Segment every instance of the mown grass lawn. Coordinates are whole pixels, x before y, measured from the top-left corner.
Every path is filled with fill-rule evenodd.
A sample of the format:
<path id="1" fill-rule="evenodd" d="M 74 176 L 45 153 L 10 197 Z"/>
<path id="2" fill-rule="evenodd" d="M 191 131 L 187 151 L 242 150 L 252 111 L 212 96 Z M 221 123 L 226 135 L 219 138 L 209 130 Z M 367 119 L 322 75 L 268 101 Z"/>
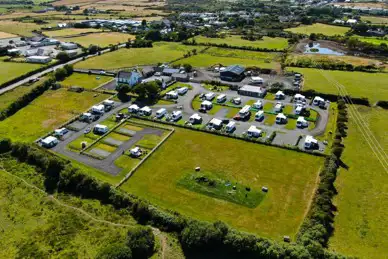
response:
<path id="1" fill-rule="evenodd" d="M 0 135 L 11 138 L 18 141 L 32 142 L 33 141 L 54 129 L 74 116 L 78 115 L 83 112 L 94 104 L 106 99 L 110 96 L 109 95 L 101 94 L 96 95 L 95 93 L 89 92 L 78 93 L 70 92 L 65 89 L 60 89 L 56 90 L 49 90 L 35 100 L 26 107 L 22 109 L 12 116 L 3 121 L 0 122 Z"/>
<path id="2" fill-rule="evenodd" d="M 189 51 L 196 49 L 199 51 L 204 47 L 198 46 L 187 46 L 177 43 L 157 42 L 153 44 L 153 48 L 140 48 L 122 49 L 99 56 L 80 62 L 75 65 L 76 68 L 104 69 L 109 70 L 135 66 L 140 65 L 151 65 L 159 63 L 168 62 L 184 56 Z"/>
<path id="3" fill-rule="evenodd" d="M 285 235 L 294 236 L 302 221 L 314 188 L 318 172 L 323 162 L 322 158 L 295 152 L 213 135 L 184 129 L 177 128 L 174 133 L 138 170 L 121 188 L 128 192 L 147 199 L 156 204 L 202 220 L 214 221 L 221 220 L 234 227 L 251 232 L 258 233 L 263 236 L 280 239 Z M 253 190 L 261 190 L 261 186 L 267 186 L 269 190 L 264 199 L 258 207 L 251 209 L 229 202 L 193 192 L 177 186 L 178 181 L 182 178 L 187 170 L 191 170 L 198 166 L 203 170 L 215 173 L 220 177 L 249 186 Z"/>
<path id="4" fill-rule="evenodd" d="M 2 84 L 13 79 L 25 74 L 29 72 L 37 69 L 41 67 L 41 65 L 37 64 L 20 63 L 12 62 L 4 62 L 4 57 L 3 57 L 1 58 L 0 59 L 0 84 Z"/>
<path id="5" fill-rule="evenodd" d="M 112 77 L 97 75 L 90 75 L 82 73 L 74 73 L 69 77 L 67 77 L 64 81 L 60 82 L 62 84 L 60 85 L 69 86 L 67 87 L 75 86 L 82 87 L 86 89 L 92 89 L 96 88 L 105 83 L 109 81 L 114 80 L 114 78 Z"/>
<path id="6" fill-rule="evenodd" d="M 40 30 L 41 26 L 34 23 L 26 23 L 8 20 L 2 20 L 0 24 L 0 31 L 8 33 L 15 34 L 22 36 L 29 36 L 27 37 L 33 36 L 32 30 Z"/>
<path id="7" fill-rule="evenodd" d="M 359 36 L 354 37 L 361 41 L 371 43 L 375 45 L 379 45 L 383 43 L 386 44 L 388 44 L 388 40 L 386 39 L 385 39 L 378 37 L 371 37 Z"/>
<path id="8" fill-rule="evenodd" d="M 301 25 L 297 27 L 293 28 L 285 29 L 285 31 L 289 31 L 295 33 L 310 35 L 312 33 L 316 33 L 316 34 L 320 33 L 329 36 L 339 35 L 343 35 L 348 31 L 351 29 L 347 27 L 336 26 L 318 23 L 315 24 L 309 25 Z"/>
<path id="9" fill-rule="evenodd" d="M 288 44 L 287 40 L 284 38 L 275 37 L 277 38 L 263 37 L 262 40 L 251 41 L 243 39 L 238 35 L 229 35 L 224 38 L 210 38 L 203 36 L 197 36 L 194 38 L 197 43 L 201 43 L 222 44 L 227 44 L 231 46 L 243 47 L 264 48 L 270 49 L 281 50 L 287 48 Z"/>
<path id="10" fill-rule="evenodd" d="M 341 159 L 345 164 L 349 166 L 349 170 L 343 169 L 340 170 L 335 183 L 338 194 L 335 200 L 335 204 L 338 210 L 336 214 L 334 226 L 335 230 L 333 236 L 331 237 L 329 247 L 342 254 L 351 255 L 361 258 L 385 258 L 388 253 L 388 215 L 387 211 L 388 205 L 387 193 L 388 189 L 387 174 L 376 157 L 357 126 L 353 117 L 350 117 L 348 135 L 344 142 L 345 150 Z M 363 121 L 369 127 L 373 135 L 387 154 L 388 152 L 388 140 L 387 129 L 388 111 L 377 108 L 373 108 L 362 106 L 358 106 L 355 108 L 359 111 Z"/>
<path id="11" fill-rule="evenodd" d="M 336 86 L 329 82 L 321 73 L 325 74 L 334 79 L 343 85 L 352 97 L 366 97 L 373 103 L 379 100 L 388 100 L 388 73 L 374 73 L 356 72 L 334 71 L 321 71 L 317 69 L 303 68 L 294 68 L 289 67 L 287 70 L 297 71 L 303 74 L 305 82 L 303 90 L 313 89 L 319 92 L 333 94 L 338 94 L 338 90 Z"/>
<path id="12" fill-rule="evenodd" d="M 72 42 L 77 43 L 84 47 L 87 47 L 91 45 L 97 45 L 101 47 L 106 47 L 110 45 L 111 44 L 115 45 L 120 43 L 124 43 L 129 41 L 135 39 L 135 36 L 130 34 L 114 32 L 102 32 L 100 33 L 93 33 L 83 36 L 74 37 L 66 38 L 62 38 L 62 40 L 64 40 L 68 42 Z"/>

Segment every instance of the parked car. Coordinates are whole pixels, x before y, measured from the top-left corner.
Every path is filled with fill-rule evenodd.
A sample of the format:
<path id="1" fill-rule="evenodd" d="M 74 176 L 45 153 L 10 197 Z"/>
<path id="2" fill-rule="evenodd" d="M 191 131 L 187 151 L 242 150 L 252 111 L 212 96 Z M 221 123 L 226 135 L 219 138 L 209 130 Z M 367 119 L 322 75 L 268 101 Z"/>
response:
<path id="1" fill-rule="evenodd" d="M 91 128 L 89 127 L 88 127 L 84 130 L 84 134 L 87 134 L 91 132 Z"/>

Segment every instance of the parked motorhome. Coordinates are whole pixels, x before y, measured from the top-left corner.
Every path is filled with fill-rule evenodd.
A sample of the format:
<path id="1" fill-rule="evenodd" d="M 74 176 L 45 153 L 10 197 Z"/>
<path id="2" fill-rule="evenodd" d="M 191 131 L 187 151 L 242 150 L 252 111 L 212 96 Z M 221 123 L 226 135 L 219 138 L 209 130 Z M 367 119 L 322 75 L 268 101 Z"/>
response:
<path id="1" fill-rule="evenodd" d="M 150 107 L 146 106 L 142 107 L 139 111 L 139 115 L 144 116 L 150 116 L 152 113 L 152 109 Z"/>
<path id="2" fill-rule="evenodd" d="M 278 91 L 275 95 L 275 99 L 277 100 L 281 100 L 285 99 L 285 95 L 282 91 Z"/>
<path id="3" fill-rule="evenodd" d="M 201 109 L 209 110 L 212 109 L 213 105 L 210 101 L 206 101 L 206 100 L 202 102 L 201 105 Z"/>
<path id="4" fill-rule="evenodd" d="M 262 101 L 258 100 L 253 104 L 253 108 L 258 109 L 262 109 L 263 108 L 263 104 Z"/>
<path id="5" fill-rule="evenodd" d="M 58 139 L 52 136 L 50 136 L 46 137 L 47 138 L 41 140 L 41 143 L 43 147 L 47 148 L 51 148 L 55 146 L 59 143 Z"/>
<path id="6" fill-rule="evenodd" d="M 180 111 L 173 111 L 171 115 L 171 119 L 174 121 L 177 121 L 181 119 L 182 117 L 182 112 Z"/>
<path id="7" fill-rule="evenodd" d="M 166 96 L 167 99 L 177 99 L 178 97 L 178 93 L 175 91 L 170 91 L 168 92 L 167 92 L 165 96 Z"/>
<path id="8" fill-rule="evenodd" d="M 211 129 L 215 129 L 218 130 L 222 128 L 222 120 L 215 118 L 214 118 L 208 123 L 207 127 Z"/>
<path id="9" fill-rule="evenodd" d="M 105 106 L 101 104 L 99 105 L 92 106 L 91 112 L 95 114 L 103 114 L 105 110 Z"/>
<path id="10" fill-rule="evenodd" d="M 179 95 L 183 95 L 187 93 L 188 91 L 188 87 L 183 87 L 179 88 L 176 90 Z"/>
<path id="11" fill-rule="evenodd" d="M 251 109 L 250 105 L 246 105 L 239 111 L 238 115 L 241 120 L 245 120 L 245 119 L 249 118 L 250 114 L 251 114 L 250 111 L 250 107 Z"/>
<path id="12" fill-rule="evenodd" d="M 226 101 L 226 99 L 227 99 L 225 94 L 220 94 L 222 95 L 217 96 L 217 103 L 222 103 Z"/>
<path id="13" fill-rule="evenodd" d="M 308 121 L 306 121 L 304 117 L 300 116 L 299 116 L 297 120 L 297 122 L 296 126 L 299 128 L 304 128 L 308 127 Z"/>
<path id="14" fill-rule="evenodd" d="M 108 132 L 109 128 L 107 126 L 99 124 L 98 124 L 94 126 L 93 131 L 96 134 L 102 135 Z"/>
<path id="15" fill-rule="evenodd" d="M 304 147 L 307 149 L 314 149 L 319 148 L 318 141 L 312 137 L 313 136 L 308 135 L 305 140 Z"/>
<path id="16" fill-rule="evenodd" d="M 131 113 L 138 113 L 138 112 L 140 109 L 138 105 L 134 104 L 132 104 L 132 105 L 128 107 L 128 112 Z"/>
<path id="17" fill-rule="evenodd" d="M 205 99 L 209 101 L 212 101 L 215 97 L 215 93 L 210 92 L 206 94 L 205 95 Z"/>
<path id="18" fill-rule="evenodd" d="M 236 123 L 232 121 L 231 121 L 226 125 L 225 130 L 227 133 L 233 133 L 236 129 Z"/>
<path id="19" fill-rule="evenodd" d="M 251 126 L 250 127 L 247 132 L 247 134 L 249 137 L 253 137 L 256 138 L 261 136 L 262 132 L 259 128 L 258 130 L 257 127 L 253 125 Z"/>
<path id="20" fill-rule="evenodd" d="M 287 118 L 283 113 L 279 113 L 276 117 L 276 123 L 279 124 L 283 124 L 287 123 Z"/>
<path id="21" fill-rule="evenodd" d="M 156 117 L 159 119 L 163 118 L 167 113 L 167 110 L 164 108 L 162 108 L 157 111 L 156 112 Z"/>
<path id="22" fill-rule="evenodd" d="M 258 111 L 255 115 L 255 120 L 258 121 L 262 121 L 264 118 L 264 111 Z"/>

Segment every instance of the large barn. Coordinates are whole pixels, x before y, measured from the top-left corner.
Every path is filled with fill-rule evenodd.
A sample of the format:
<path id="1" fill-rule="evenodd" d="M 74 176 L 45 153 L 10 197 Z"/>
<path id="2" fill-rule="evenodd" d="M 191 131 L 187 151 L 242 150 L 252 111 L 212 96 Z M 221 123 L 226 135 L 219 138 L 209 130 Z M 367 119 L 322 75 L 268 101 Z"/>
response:
<path id="1" fill-rule="evenodd" d="M 244 71 L 245 73 L 245 68 L 241 66 L 237 65 L 233 65 L 229 66 L 224 70 L 220 72 L 220 76 L 221 80 L 234 82 L 241 81 L 245 76 Z"/>

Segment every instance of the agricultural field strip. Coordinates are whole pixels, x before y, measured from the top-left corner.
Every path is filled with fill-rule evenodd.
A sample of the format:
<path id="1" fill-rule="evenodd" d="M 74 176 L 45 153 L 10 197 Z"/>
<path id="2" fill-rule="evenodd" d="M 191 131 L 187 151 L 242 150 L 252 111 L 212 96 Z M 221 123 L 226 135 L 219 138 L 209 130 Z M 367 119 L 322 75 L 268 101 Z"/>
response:
<path id="1" fill-rule="evenodd" d="M 341 97 L 345 102 L 349 101 L 350 104 L 348 109 L 356 124 L 372 151 L 383 167 L 386 173 L 388 174 L 388 156 L 385 152 L 379 141 L 378 141 L 369 127 L 364 121 L 360 113 L 354 106 L 354 104 L 351 99 L 347 100 L 346 96 L 350 96 L 345 87 L 341 84 L 335 79 L 326 73 L 323 69 L 319 69 L 319 72 L 324 76 L 326 80 L 337 88 L 339 93 Z"/>

